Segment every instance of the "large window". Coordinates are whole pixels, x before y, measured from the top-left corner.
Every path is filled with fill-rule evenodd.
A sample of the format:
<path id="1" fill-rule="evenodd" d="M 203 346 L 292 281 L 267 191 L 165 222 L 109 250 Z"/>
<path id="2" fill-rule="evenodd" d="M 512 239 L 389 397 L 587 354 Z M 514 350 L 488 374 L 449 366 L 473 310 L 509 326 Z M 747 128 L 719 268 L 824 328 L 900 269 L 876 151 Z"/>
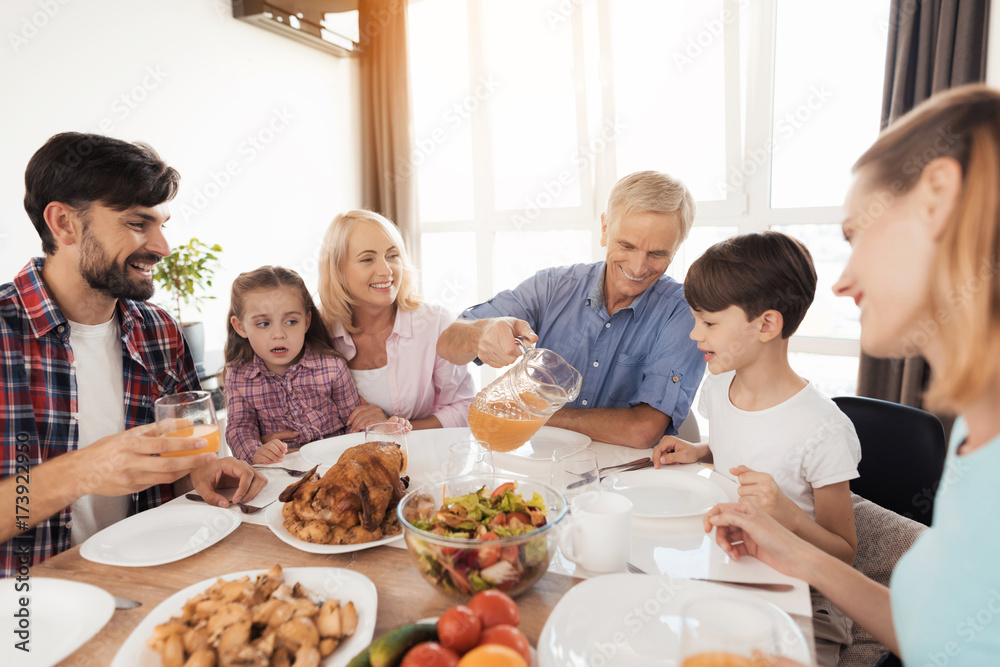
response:
<path id="1" fill-rule="evenodd" d="M 878 133 L 889 0 L 846 0 L 832 5 L 791 0 L 573 0 L 415 0 L 409 4 L 416 137 L 412 164 L 417 173 L 423 246 L 421 262 L 425 294 L 456 312 L 516 284 L 542 267 L 603 259 L 598 222 L 609 189 L 617 179 L 636 170 L 655 169 L 681 177 L 699 200 L 696 226 L 668 272 L 678 280 L 707 246 L 735 233 L 774 228 L 802 239 L 814 256 L 820 283 L 815 303 L 791 345 L 795 368 L 830 393 L 853 393 L 857 367 L 859 327 L 856 307 L 830 291 L 850 251 L 840 234 L 841 202 L 850 183 L 850 165 Z"/>

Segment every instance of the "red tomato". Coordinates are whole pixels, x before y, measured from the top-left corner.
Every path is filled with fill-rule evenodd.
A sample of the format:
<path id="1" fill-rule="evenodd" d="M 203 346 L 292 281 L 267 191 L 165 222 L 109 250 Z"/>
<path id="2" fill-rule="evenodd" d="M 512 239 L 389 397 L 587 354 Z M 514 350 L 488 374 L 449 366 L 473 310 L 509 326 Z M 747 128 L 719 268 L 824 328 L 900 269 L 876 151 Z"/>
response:
<path id="1" fill-rule="evenodd" d="M 478 566 L 481 570 L 494 564 L 500 559 L 501 551 L 501 547 L 497 546 L 485 546 L 477 548 L 477 558 Z M 493 540 L 498 540 L 499 538 L 494 532 L 485 532 L 479 539 L 484 541 Z"/>
<path id="2" fill-rule="evenodd" d="M 520 613 L 514 601 L 503 592 L 495 590 L 488 590 L 477 593 L 470 599 L 468 606 L 481 620 L 483 629 L 503 624 L 517 626 L 520 620 Z"/>
<path id="3" fill-rule="evenodd" d="M 437 623 L 438 634 L 441 645 L 449 649 L 453 649 L 459 653 L 464 653 L 477 644 L 482 630 L 482 624 L 479 616 L 468 607 L 461 605 L 449 609 L 442 614 Z"/>
<path id="4" fill-rule="evenodd" d="M 516 482 L 509 482 L 500 485 L 493 491 L 491 495 L 491 499 L 500 497 L 509 490 L 510 491 L 516 490 Z"/>
<path id="5" fill-rule="evenodd" d="M 496 644 L 507 646 L 519 652 L 528 664 L 531 664 L 530 645 L 525 635 L 518 629 L 510 625 L 501 624 L 484 629 L 480 637 L 479 645 Z"/>
<path id="6" fill-rule="evenodd" d="M 518 521 L 522 526 L 531 527 L 531 517 L 525 512 L 514 511 L 516 512 L 510 512 L 506 514 L 506 524 L 509 525 L 514 526 L 514 520 Z"/>
<path id="7" fill-rule="evenodd" d="M 517 545 L 511 545 L 503 547 L 502 546 L 500 558 L 512 564 L 516 564 L 519 556 Z"/>
<path id="8" fill-rule="evenodd" d="M 460 657 L 454 650 L 447 648 L 436 642 L 423 642 L 410 649 L 404 657 L 399 667 L 457 667 Z"/>

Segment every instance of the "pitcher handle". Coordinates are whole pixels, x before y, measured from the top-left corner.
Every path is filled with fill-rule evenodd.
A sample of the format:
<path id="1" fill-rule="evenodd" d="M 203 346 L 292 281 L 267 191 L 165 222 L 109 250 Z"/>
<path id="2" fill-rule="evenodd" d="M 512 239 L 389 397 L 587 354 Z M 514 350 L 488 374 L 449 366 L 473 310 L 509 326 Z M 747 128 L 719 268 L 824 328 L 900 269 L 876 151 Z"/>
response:
<path id="1" fill-rule="evenodd" d="M 529 349 L 533 349 L 533 345 L 526 338 L 519 336 L 514 338 L 515 342 L 520 349 L 522 356 L 527 354 Z"/>

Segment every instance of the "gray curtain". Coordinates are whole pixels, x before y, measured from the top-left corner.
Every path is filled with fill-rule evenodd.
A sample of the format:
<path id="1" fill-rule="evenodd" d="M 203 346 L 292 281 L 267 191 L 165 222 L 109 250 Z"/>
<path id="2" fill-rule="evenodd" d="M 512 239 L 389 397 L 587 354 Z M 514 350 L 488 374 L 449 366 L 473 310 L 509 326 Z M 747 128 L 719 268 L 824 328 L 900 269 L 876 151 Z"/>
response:
<path id="1" fill-rule="evenodd" d="M 990 0 L 891 0 L 882 117 L 883 129 L 934 93 L 964 84 L 984 81 L 986 70 L 987 24 Z M 863 354 L 860 362 L 857 394 L 923 408 L 923 394 L 929 378 L 930 370 L 924 359 L 920 357 L 890 360 L 878 359 Z M 948 429 L 951 420 L 946 415 L 939 415 Z"/>

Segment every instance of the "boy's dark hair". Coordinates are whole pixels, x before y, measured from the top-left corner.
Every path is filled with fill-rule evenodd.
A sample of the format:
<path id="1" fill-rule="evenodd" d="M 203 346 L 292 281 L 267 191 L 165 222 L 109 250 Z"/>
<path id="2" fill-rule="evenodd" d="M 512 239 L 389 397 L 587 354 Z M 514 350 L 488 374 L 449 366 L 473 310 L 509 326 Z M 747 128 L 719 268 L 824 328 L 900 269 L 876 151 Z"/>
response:
<path id="1" fill-rule="evenodd" d="M 172 199 L 177 193 L 180 177 L 177 171 L 165 164 L 152 147 L 142 143 L 131 143 L 101 135 L 67 132 L 52 136 L 32 157 L 26 169 L 24 207 L 42 241 L 43 252 L 49 256 L 57 251 L 56 242 L 44 219 L 44 209 L 53 201 L 61 202 L 83 212 L 96 202 L 120 212 L 136 206 L 154 207 Z"/>
<path id="2" fill-rule="evenodd" d="M 331 337 L 302 278 L 294 271 L 283 267 L 266 265 L 252 271 L 239 274 L 232 284 L 230 307 L 227 317 L 227 339 L 224 350 L 225 361 L 226 365 L 251 362 L 255 354 L 248 339 L 244 338 L 237 333 L 231 322 L 233 316 L 242 319 L 244 312 L 244 298 L 247 293 L 257 290 L 290 287 L 299 291 L 305 311 L 311 314 L 311 321 L 304 337 L 304 347 L 323 355 L 341 356 L 336 351 Z"/>
<path id="3" fill-rule="evenodd" d="M 744 311 L 748 319 L 752 320 L 768 310 L 777 310 L 783 316 L 782 338 L 787 339 L 797 330 L 815 296 L 817 277 L 810 253 L 800 241 L 775 230 L 735 236 L 713 245 L 690 266 L 684 282 L 684 295 L 691 308 L 697 311 L 718 312 L 735 305 Z"/>

